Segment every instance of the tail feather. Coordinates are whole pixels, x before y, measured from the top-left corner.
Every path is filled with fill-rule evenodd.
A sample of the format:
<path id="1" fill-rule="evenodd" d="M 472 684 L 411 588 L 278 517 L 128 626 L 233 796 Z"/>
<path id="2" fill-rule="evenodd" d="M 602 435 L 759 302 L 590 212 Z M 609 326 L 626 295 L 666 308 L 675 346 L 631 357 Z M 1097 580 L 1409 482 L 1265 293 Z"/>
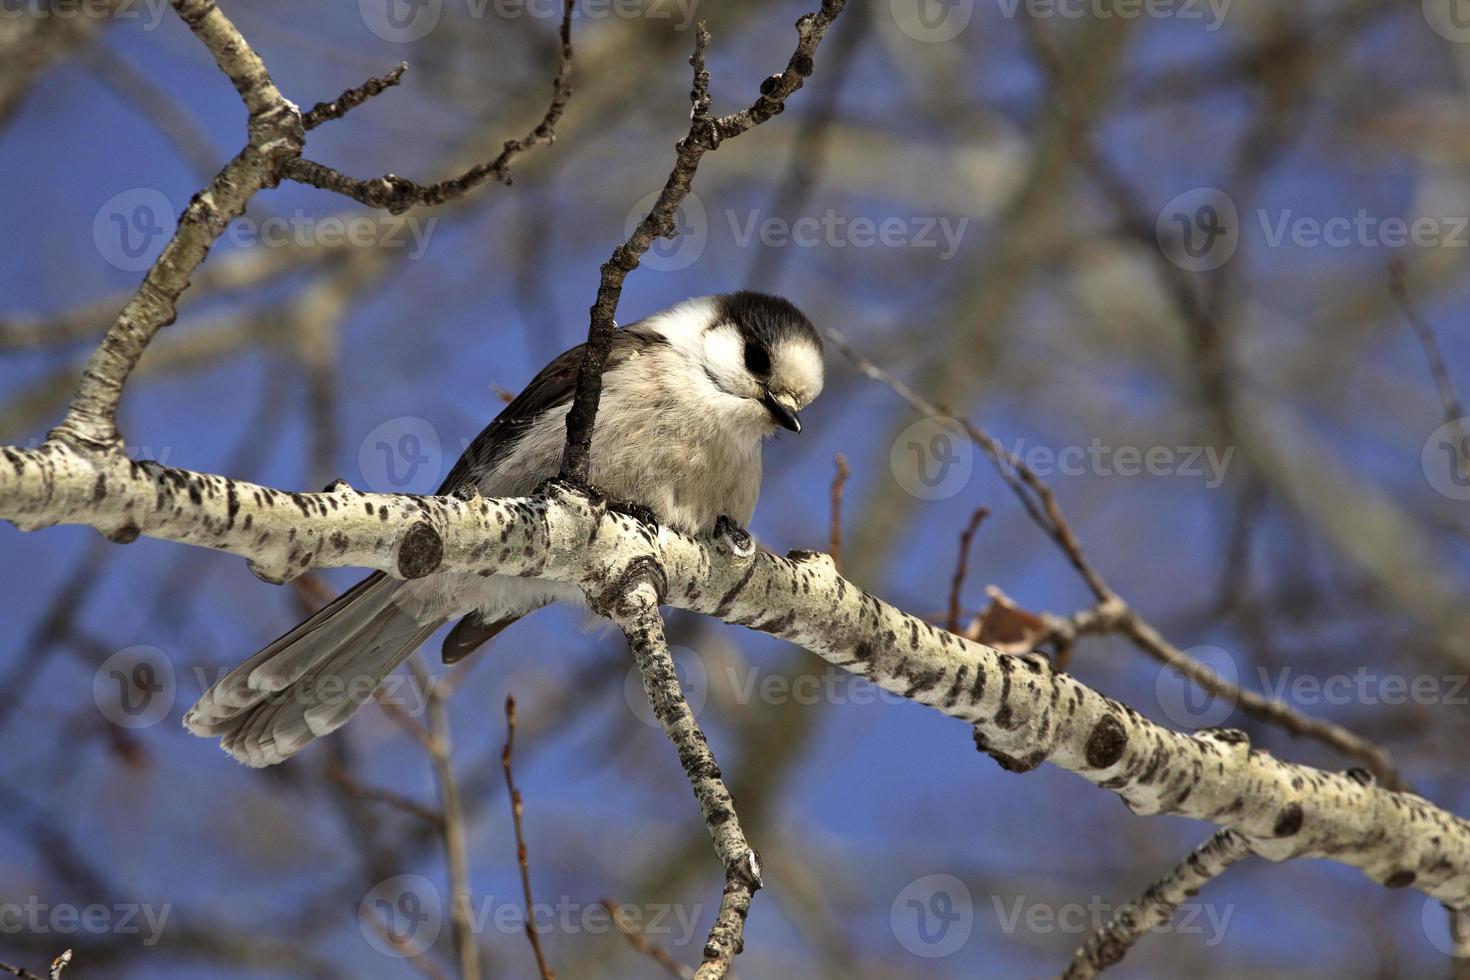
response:
<path id="1" fill-rule="evenodd" d="M 401 583 L 378 573 L 365 579 L 303 623 L 237 667 L 214 685 L 185 716 L 184 726 L 197 735 L 221 738 L 222 747 L 237 760 L 254 767 L 276 764 L 298 752 L 311 741 L 340 727 L 371 697 L 383 679 L 425 641 L 441 623 L 420 623 L 391 601 Z"/>

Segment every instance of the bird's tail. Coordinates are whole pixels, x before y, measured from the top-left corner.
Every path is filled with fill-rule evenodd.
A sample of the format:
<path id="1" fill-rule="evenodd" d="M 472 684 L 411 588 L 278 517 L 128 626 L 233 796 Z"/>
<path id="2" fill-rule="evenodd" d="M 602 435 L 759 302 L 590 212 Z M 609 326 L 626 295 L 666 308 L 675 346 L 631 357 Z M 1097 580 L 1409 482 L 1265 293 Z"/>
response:
<path id="1" fill-rule="evenodd" d="M 237 760 L 255 768 L 276 764 L 295 754 L 308 743 L 341 727 L 373 694 L 383 679 L 423 643 L 441 623 L 420 623 L 393 603 L 394 594 L 403 583 L 375 572 L 215 683 L 185 715 L 184 726 L 198 736 L 221 738 L 223 748 Z"/>

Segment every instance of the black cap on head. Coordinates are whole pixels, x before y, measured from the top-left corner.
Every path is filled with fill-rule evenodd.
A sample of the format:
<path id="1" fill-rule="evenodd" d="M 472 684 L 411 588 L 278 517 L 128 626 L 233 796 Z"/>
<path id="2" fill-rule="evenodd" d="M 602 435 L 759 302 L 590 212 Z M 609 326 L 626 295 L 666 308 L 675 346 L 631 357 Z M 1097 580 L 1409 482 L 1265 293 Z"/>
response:
<path id="1" fill-rule="evenodd" d="M 739 291 L 718 296 L 725 319 L 734 324 L 747 339 L 758 341 L 767 352 L 784 340 L 807 340 L 819 353 L 822 349 L 821 339 L 811 321 L 791 302 L 778 296 L 753 291 Z"/>

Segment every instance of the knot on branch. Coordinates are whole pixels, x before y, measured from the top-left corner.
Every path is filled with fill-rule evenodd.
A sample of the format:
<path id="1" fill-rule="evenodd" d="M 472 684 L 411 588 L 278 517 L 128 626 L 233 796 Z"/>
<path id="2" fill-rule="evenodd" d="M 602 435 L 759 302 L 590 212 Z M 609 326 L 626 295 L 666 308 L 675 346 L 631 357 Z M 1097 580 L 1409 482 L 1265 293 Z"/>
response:
<path id="1" fill-rule="evenodd" d="M 444 540 L 436 529 L 424 520 L 412 525 L 404 535 L 399 547 L 397 566 L 401 577 L 409 580 L 422 578 L 436 571 L 442 562 L 444 554 Z"/>
<path id="2" fill-rule="evenodd" d="M 299 157 L 304 147 L 306 129 L 301 112 L 298 107 L 287 99 L 281 98 L 260 111 L 251 113 L 247 125 L 250 145 L 271 163 L 272 178 L 277 178 L 276 166 L 285 161 Z"/>
<path id="3" fill-rule="evenodd" d="M 594 596 L 589 596 L 589 606 L 597 613 L 624 624 L 651 612 L 655 614 L 668 590 L 668 576 L 661 564 L 651 555 L 641 555 L 634 558 Z"/>

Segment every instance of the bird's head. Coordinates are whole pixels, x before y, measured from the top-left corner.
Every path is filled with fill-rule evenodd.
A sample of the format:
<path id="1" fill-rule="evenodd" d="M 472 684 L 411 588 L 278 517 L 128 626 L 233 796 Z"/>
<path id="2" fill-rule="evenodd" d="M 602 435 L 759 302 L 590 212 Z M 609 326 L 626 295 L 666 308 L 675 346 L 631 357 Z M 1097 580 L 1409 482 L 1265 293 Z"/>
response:
<path id="1" fill-rule="evenodd" d="M 724 411 L 764 435 L 779 427 L 801 432 L 799 413 L 819 395 L 823 386 L 823 352 L 820 338 L 809 319 L 794 305 L 783 298 L 755 292 L 744 291 L 688 301 L 659 316 L 653 324 L 688 359 L 696 374 L 695 383 L 706 385 L 715 411 Z"/>

